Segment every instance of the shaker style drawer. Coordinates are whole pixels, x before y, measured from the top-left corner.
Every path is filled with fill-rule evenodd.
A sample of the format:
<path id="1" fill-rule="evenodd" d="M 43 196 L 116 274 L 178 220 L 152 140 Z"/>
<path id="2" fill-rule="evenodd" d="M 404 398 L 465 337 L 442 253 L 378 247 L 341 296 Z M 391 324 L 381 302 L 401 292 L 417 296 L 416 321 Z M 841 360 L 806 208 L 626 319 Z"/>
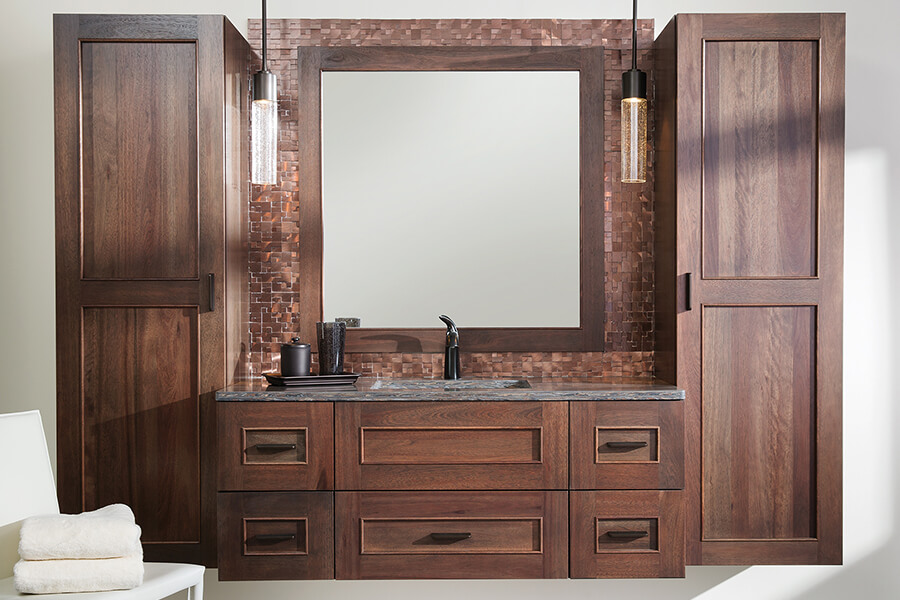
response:
<path id="1" fill-rule="evenodd" d="M 335 405 L 336 488 L 345 490 L 390 489 L 565 489 L 567 482 L 566 448 L 568 419 L 567 403 L 554 402 L 379 402 L 357 403 L 349 402 Z"/>
<path id="2" fill-rule="evenodd" d="M 219 492 L 218 497 L 218 563 L 220 580 L 317 579 L 331 579 L 334 575 L 334 500 L 332 492 Z"/>
<path id="3" fill-rule="evenodd" d="M 567 492 L 502 492 L 335 492 L 338 518 L 336 528 L 336 574 L 338 579 L 552 578 L 567 577 Z"/>
<path id="4" fill-rule="evenodd" d="M 607 402 L 572 402 L 570 429 L 570 476 L 572 489 L 682 489 L 684 484 L 683 449 L 683 401 L 611 401 Z"/>
<path id="5" fill-rule="evenodd" d="M 573 491 L 569 493 L 571 528 L 570 553 L 570 577 L 575 578 L 633 578 L 684 577 L 684 525 L 682 491 Z"/>
<path id="6" fill-rule="evenodd" d="M 220 490 L 276 490 L 333 489 L 333 407 L 331 403 L 307 402 L 219 402 L 217 406 L 218 416 L 218 486 Z"/>

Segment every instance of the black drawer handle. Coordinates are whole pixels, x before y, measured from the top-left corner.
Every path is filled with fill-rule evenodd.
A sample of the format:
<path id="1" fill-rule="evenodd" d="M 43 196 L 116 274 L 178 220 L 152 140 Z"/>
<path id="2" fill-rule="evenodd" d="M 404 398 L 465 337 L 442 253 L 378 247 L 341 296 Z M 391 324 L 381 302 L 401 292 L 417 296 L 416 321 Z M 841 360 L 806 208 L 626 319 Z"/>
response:
<path id="1" fill-rule="evenodd" d="M 296 444 L 282 443 L 283 444 L 274 443 L 269 444 L 256 444 L 255 448 L 261 452 L 282 452 L 296 449 Z"/>
<path id="2" fill-rule="evenodd" d="M 614 539 L 637 539 L 645 537 L 649 535 L 647 531 L 608 531 L 606 534 L 609 538 Z"/>
<path id="3" fill-rule="evenodd" d="M 646 441 L 608 441 L 605 445 L 611 449 L 636 449 L 646 447 L 649 445 Z"/>
<path id="4" fill-rule="evenodd" d="M 471 532 L 434 532 L 429 535 L 433 541 L 450 543 L 472 538 Z"/>
<path id="5" fill-rule="evenodd" d="M 208 273 L 208 303 L 210 312 L 215 312 L 215 273 Z"/>
<path id="6" fill-rule="evenodd" d="M 284 541 L 294 540 L 297 536 L 294 534 L 284 533 L 286 534 L 258 534 L 254 536 L 254 539 L 260 542 L 272 543 Z"/>

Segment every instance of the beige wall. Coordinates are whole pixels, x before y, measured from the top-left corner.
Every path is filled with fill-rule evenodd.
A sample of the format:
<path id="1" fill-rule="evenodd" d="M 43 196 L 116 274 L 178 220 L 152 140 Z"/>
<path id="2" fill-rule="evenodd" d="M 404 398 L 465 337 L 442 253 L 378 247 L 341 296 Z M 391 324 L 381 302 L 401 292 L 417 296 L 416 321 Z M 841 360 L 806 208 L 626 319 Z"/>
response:
<path id="1" fill-rule="evenodd" d="M 847 11 L 847 125 L 845 385 L 845 558 L 843 567 L 688 568 L 687 579 L 675 581 L 579 581 L 216 583 L 214 571 L 208 579 L 207 597 L 215 600 L 313 598 L 327 599 L 486 598 L 514 597 L 524 600 L 550 596 L 574 598 L 756 599 L 803 598 L 829 599 L 900 597 L 900 541 L 896 541 L 900 519 L 900 447 L 891 434 L 900 428 L 895 375 L 900 328 L 897 318 L 900 242 L 900 200 L 891 188 L 889 175 L 900 172 L 900 119 L 895 105 L 900 97 L 900 70 L 894 37 L 900 11 L 896 0 L 643 0 L 640 16 L 656 19 L 658 31 L 675 12 Z M 3 85 L 0 95 L 0 355 L 0 412 L 39 408 L 43 413 L 52 454 L 55 448 L 52 60 L 51 55 L 51 14 L 55 12 L 153 12 L 225 13 L 243 31 L 249 18 L 258 16 L 258 0 L 70 0 L 35 0 L 2 3 L 5 31 L 0 41 Z M 410 18 L 414 17 L 629 18 L 630 2 L 543 0 L 465 0 L 454 2 L 399 0 L 352 0 L 343 2 L 270 0 L 270 17 L 349 17 Z M 4 482 L 2 493 L 9 493 L 15 482 Z"/>

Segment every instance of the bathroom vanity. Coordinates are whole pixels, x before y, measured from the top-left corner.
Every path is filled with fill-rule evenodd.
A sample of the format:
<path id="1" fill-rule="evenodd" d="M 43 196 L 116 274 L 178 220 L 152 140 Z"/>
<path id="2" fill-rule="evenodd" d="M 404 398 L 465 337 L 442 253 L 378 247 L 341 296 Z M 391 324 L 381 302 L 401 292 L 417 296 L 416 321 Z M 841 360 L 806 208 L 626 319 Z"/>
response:
<path id="1" fill-rule="evenodd" d="M 842 561 L 841 480 L 844 15 L 835 14 L 677 15 L 654 39 L 651 21 L 638 22 L 638 63 L 650 76 L 649 181 L 625 185 L 619 179 L 621 74 L 630 50 L 630 20 L 393 20 L 284 19 L 269 31 L 280 38 L 270 66 L 279 76 L 279 185 L 250 187 L 248 159 L 251 46 L 222 15 L 55 15 L 54 24 L 59 506 L 72 513 L 122 501 L 134 507 L 148 560 L 218 563 L 221 579 L 680 577 L 686 564 L 838 564 Z M 294 335 L 311 342 L 317 320 L 362 316 L 362 326 L 347 329 L 347 370 L 369 375 L 350 388 L 271 389 L 256 381 L 262 372 L 278 370 L 273 351 Z M 435 100 L 440 121 L 451 107 L 493 108 L 461 140 L 433 141 L 434 130 L 414 120 L 369 119 L 386 131 L 364 133 L 366 106 L 417 118 L 433 105 L 401 105 L 375 89 L 376 79 L 406 100 Z M 459 93 L 467 79 L 479 90 L 541 89 L 554 114 L 517 113 L 524 91 L 491 104 L 443 94 L 440 85 Z M 447 386 L 439 380 L 446 334 L 436 317 L 443 311 L 457 319 L 463 381 Z M 503 134 L 487 127 L 513 113 L 520 115 Z M 551 180 L 547 147 L 565 158 Z M 429 218 L 415 210 L 431 198 L 442 203 Z M 461 159 L 485 179 L 461 180 Z M 428 158 L 443 169 L 415 179 Z M 250 20 L 250 38 L 259 40 L 259 21 Z M 405 204 L 389 204 L 407 186 Z M 348 180 L 369 187 L 340 190 Z M 360 244 L 365 231 L 381 239 Z"/>
<path id="2" fill-rule="evenodd" d="M 301 389 L 238 383 L 218 392 L 219 575 L 221 579 L 269 579 L 683 577 L 683 393 L 672 386 L 653 382 L 612 384 L 565 379 L 423 380 L 362 378 L 355 386 Z"/>

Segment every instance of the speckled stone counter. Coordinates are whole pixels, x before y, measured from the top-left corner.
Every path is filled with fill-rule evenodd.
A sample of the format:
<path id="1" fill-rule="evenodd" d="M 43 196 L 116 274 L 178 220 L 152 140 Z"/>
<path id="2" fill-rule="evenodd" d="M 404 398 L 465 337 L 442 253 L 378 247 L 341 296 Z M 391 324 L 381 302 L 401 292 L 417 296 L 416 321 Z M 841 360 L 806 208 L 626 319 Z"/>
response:
<path id="1" fill-rule="evenodd" d="M 269 386 L 263 379 L 235 384 L 218 391 L 216 395 L 217 401 L 395 401 L 576 401 L 684 400 L 684 391 L 671 385 L 653 380 L 610 381 L 586 380 L 574 378 L 560 378 L 546 379 L 528 378 L 512 381 L 525 383 L 507 383 L 515 387 L 489 388 L 491 380 L 464 379 L 455 381 L 360 378 L 353 386 L 286 387 Z"/>

